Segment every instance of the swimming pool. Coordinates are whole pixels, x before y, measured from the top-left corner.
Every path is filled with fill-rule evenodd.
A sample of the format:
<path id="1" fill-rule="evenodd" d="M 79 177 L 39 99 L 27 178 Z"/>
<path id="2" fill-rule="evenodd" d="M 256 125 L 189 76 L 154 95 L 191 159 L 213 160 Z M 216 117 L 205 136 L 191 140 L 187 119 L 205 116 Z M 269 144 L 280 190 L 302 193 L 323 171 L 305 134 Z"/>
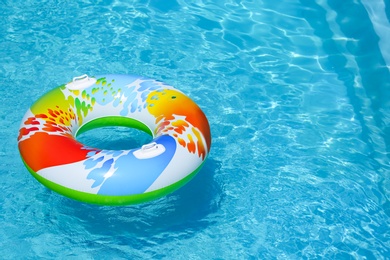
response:
<path id="1" fill-rule="evenodd" d="M 119 259 L 137 258 L 188 259 L 288 259 L 314 258 L 345 259 L 355 258 L 383 259 L 390 254 L 390 184 L 389 157 L 390 137 L 389 118 L 390 98 L 389 5 L 384 1 L 293 0 L 289 1 L 154 1 L 78 1 L 72 4 L 65 1 L 6 1 L 0 7 L 0 134 L 0 188 L 0 256 L 6 259 L 34 258 Z M 134 206 L 120 207 L 102 207 L 80 203 L 58 195 L 39 184 L 24 167 L 19 156 L 16 139 L 20 121 L 27 108 L 45 92 L 84 73 L 92 75 L 110 73 L 138 74 L 165 81 L 186 93 L 197 102 L 209 119 L 213 138 L 211 153 L 204 167 L 194 180 L 176 192 L 158 200 Z M 135 131 L 120 129 L 108 129 L 85 134 L 82 140 L 93 145 L 122 149 L 127 137 L 131 146 L 142 144 L 148 138 Z"/>

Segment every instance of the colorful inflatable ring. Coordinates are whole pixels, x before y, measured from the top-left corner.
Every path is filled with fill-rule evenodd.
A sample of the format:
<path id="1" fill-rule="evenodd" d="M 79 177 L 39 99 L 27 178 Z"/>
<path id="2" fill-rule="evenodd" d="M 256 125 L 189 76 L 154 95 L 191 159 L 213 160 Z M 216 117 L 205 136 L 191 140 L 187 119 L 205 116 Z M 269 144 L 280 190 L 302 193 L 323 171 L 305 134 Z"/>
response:
<path id="1" fill-rule="evenodd" d="M 211 140 L 209 124 L 203 112 L 190 98 L 174 88 L 161 82 L 143 77 L 128 75 L 106 75 L 95 77 L 84 75 L 75 78 L 70 83 L 57 87 L 44 95 L 32 105 L 23 118 L 18 137 L 18 147 L 24 163 L 33 176 L 45 186 L 68 197 L 85 202 L 104 205 L 122 205 L 139 203 L 158 198 L 177 189 L 189 181 L 201 168 L 210 150 Z M 105 126 L 126 126 L 142 130 L 150 134 L 155 139 L 139 148 L 128 150 L 103 150 L 87 146 L 77 141 L 76 136 L 91 129 Z"/>

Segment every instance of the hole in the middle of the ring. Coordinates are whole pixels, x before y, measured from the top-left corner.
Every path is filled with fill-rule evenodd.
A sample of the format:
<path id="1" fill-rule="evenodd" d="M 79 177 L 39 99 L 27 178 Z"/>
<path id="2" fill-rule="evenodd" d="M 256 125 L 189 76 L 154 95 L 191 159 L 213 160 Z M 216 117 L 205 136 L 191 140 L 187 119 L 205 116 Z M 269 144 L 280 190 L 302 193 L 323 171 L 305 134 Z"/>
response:
<path id="1" fill-rule="evenodd" d="M 79 135 L 76 139 L 80 142 L 84 144 L 85 146 L 108 150 L 127 150 L 137 148 L 152 141 L 153 138 L 147 133 L 137 129 L 121 126 L 106 126 L 89 130 Z"/>

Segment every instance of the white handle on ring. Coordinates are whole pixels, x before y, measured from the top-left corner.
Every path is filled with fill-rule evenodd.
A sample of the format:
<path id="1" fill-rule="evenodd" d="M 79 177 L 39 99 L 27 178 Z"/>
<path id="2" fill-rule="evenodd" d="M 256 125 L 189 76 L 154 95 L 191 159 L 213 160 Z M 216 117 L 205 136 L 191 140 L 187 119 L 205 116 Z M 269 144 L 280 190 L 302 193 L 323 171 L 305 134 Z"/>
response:
<path id="1" fill-rule="evenodd" d="M 95 78 L 91 78 L 86 74 L 76 77 L 73 78 L 72 82 L 66 84 L 66 87 L 71 90 L 79 90 L 84 89 L 95 84 L 97 80 Z"/>
<path id="2" fill-rule="evenodd" d="M 165 148 L 162 144 L 158 144 L 154 142 L 151 143 L 143 145 L 140 149 L 133 152 L 133 155 L 138 159 L 146 159 L 155 157 L 165 152 Z"/>

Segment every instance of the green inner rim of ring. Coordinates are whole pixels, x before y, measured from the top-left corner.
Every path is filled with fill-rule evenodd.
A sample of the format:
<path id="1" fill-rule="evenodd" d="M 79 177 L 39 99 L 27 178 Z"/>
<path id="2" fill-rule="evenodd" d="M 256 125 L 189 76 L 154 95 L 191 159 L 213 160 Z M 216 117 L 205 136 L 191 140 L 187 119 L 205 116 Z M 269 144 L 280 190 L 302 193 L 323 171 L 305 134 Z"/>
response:
<path id="1" fill-rule="evenodd" d="M 138 129 L 154 137 L 154 135 L 152 131 L 148 126 L 141 122 L 135 119 L 125 117 L 115 116 L 108 116 L 106 117 L 98 118 L 90 121 L 80 127 L 77 131 L 75 136 L 77 137 L 79 135 L 90 130 L 102 127 L 115 126 L 121 126 Z"/>

